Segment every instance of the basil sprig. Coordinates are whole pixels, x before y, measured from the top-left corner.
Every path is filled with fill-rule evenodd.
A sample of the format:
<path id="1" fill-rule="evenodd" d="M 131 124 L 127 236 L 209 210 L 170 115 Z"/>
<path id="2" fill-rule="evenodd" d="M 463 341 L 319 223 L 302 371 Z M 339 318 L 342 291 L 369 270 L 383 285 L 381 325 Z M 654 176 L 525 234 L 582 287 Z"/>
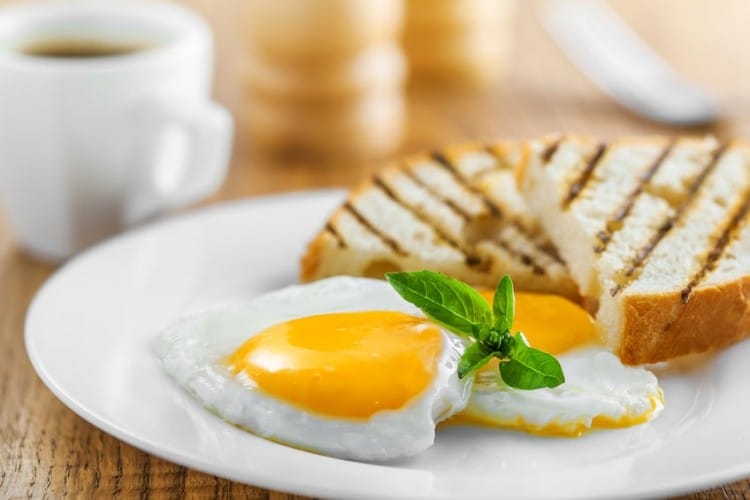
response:
<path id="1" fill-rule="evenodd" d="M 500 281 L 495 292 L 491 309 L 481 294 L 469 285 L 440 273 L 424 270 L 424 271 L 387 273 L 385 278 L 402 297 L 422 310 L 425 315 L 454 333 L 475 340 L 465 351 L 458 364 L 458 377 L 463 378 L 485 365 L 494 357 L 499 358 L 499 373 L 505 384 L 514 388 L 530 390 L 547 387 L 556 387 L 564 382 L 564 376 L 560 364 L 552 355 L 530 347 L 522 333 L 511 334 L 515 310 L 514 290 L 511 278 L 507 275 Z"/>

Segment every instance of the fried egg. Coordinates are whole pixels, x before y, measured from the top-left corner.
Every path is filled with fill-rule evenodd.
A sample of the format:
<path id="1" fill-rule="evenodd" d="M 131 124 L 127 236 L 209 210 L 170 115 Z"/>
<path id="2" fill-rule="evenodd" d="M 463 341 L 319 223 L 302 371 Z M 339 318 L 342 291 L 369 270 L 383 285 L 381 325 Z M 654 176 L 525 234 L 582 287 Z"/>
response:
<path id="1" fill-rule="evenodd" d="M 663 407 L 662 393 L 656 377 L 646 369 L 623 365 L 618 358 L 597 343 L 598 337 L 590 316 L 575 304 L 559 296 L 516 292 L 516 316 L 513 329 L 523 332 L 530 345 L 554 355 L 560 361 L 566 381 L 556 388 L 525 391 L 508 387 L 498 375 L 497 362 L 492 362 L 477 372 L 469 406 L 451 421 L 456 423 L 475 424 L 519 430 L 537 434 L 575 436 L 592 429 L 630 426 L 645 422 L 657 415 Z M 484 293 L 485 298 L 491 302 L 492 293 Z"/>
<path id="2" fill-rule="evenodd" d="M 288 287 L 240 304 L 214 308 L 199 315 L 182 320 L 168 328 L 161 337 L 161 357 L 167 373 L 204 406 L 223 419 L 260 436 L 306 450 L 344 458 L 363 460 L 381 460 L 417 454 L 434 444 L 436 423 L 463 409 L 468 401 L 472 379 L 459 380 L 456 374 L 457 363 L 465 348 L 465 341 L 426 320 L 422 312 L 404 301 L 385 281 L 350 277 L 335 277 L 309 284 Z"/>

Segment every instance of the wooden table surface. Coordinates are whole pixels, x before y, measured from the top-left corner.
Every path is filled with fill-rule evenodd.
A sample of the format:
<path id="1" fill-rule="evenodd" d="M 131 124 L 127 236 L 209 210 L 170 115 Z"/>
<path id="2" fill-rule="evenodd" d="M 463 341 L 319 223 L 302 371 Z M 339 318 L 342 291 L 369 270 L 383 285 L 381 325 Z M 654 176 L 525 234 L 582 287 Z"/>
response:
<path id="1" fill-rule="evenodd" d="M 45 388 L 33 371 L 23 347 L 23 322 L 30 299 L 56 268 L 27 258 L 13 246 L 11 230 L 0 219 L 0 498 L 28 498 L 195 497 L 299 498 L 236 483 L 180 467 L 137 450 L 96 429 L 66 408 Z M 627 133 L 679 133 L 672 129 L 648 123 L 621 110 L 578 74 L 561 56 L 542 31 L 537 20 L 538 2 L 523 1 L 517 25 L 512 73 L 504 85 L 489 92 L 451 92 L 424 89 L 411 92 L 410 134 L 402 152 L 411 152 L 461 140 L 528 136 L 554 131 L 584 132 L 608 136 Z M 750 137 L 750 38 L 750 3 L 745 0 L 661 0 L 616 0 L 612 2 L 640 34 L 684 74 L 715 92 L 725 107 L 725 120 L 711 128 L 691 132 Z M 217 34 L 216 97 L 231 109 L 237 120 L 238 128 L 230 175 L 224 187 L 209 203 L 261 194 L 328 186 L 349 186 L 380 163 L 360 160 L 323 165 L 302 160 L 284 161 L 264 157 L 255 152 L 242 118 L 253 111 L 246 104 L 235 64 L 242 51 L 237 41 L 241 26 L 232 1 L 194 0 L 186 2 L 207 15 Z M 746 480 L 693 495 L 687 498 L 750 498 L 750 481 Z"/>

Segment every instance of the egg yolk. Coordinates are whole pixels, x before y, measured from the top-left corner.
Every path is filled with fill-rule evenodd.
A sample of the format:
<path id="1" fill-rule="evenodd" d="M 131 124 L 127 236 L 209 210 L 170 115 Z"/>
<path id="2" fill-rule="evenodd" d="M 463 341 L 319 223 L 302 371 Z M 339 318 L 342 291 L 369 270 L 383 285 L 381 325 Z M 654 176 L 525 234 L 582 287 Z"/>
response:
<path id="1" fill-rule="evenodd" d="M 596 341 L 597 333 L 593 320 L 587 312 L 573 302 L 557 295 L 515 292 L 515 314 L 511 332 L 522 331 L 531 346 L 554 355 L 563 353 L 576 347 Z M 492 305 L 494 291 L 482 292 L 483 297 Z"/>
<path id="2" fill-rule="evenodd" d="M 443 344 L 441 331 L 425 319 L 391 311 L 368 311 L 324 314 L 300 318 L 272 326 L 249 339 L 225 360 L 232 374 L 244 374 L 265 393 L 312 412 L 344 418 L 365 419 L 379 411 L 400 409 L 427 388 L 435 377 Z"/>

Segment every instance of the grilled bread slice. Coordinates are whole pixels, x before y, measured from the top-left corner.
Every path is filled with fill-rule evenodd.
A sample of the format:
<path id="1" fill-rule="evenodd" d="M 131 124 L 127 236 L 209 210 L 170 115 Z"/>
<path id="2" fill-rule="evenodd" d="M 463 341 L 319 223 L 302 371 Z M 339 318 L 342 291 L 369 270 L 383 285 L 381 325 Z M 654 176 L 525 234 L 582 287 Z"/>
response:
<path id="1" fill-rule="evenodd" d="M 356 275 L 382 278 L 387 271 L 430 269 L 442 272 L 481 287 L 494 287 L 505 273 L 511 274 L 518 289 L 557 293 L 578 299 L 577 288 L 554 248 L 540 230 L 535 218 L 531 217 L 516 187 L 513 169 L 520 161 L 524 149 L 521 143 L 500 143 L 491 145 L 461 145 L 427 155 L 417 156 L 386 168 L 353 190 L 344 204 L 335 211 L 324 228 L 310 244 L 302 260 L 301 279 L 307 281 L 340 274 Z"/>
<path id="2" fill-rule="evenodd" d="M 656 362 L 727 345 L 750 335 L 750 145 L 738 142 L 721 144 L 712 138 L 628 138 L 606 143 L 587 137 L 568 136 L 533 142 L 520 172 L 520 186 L 527 202 L 571 269 L 586 303 L 597 310 L 596 319 L 614 350 L 625 363 L 638 364 Z"/>

